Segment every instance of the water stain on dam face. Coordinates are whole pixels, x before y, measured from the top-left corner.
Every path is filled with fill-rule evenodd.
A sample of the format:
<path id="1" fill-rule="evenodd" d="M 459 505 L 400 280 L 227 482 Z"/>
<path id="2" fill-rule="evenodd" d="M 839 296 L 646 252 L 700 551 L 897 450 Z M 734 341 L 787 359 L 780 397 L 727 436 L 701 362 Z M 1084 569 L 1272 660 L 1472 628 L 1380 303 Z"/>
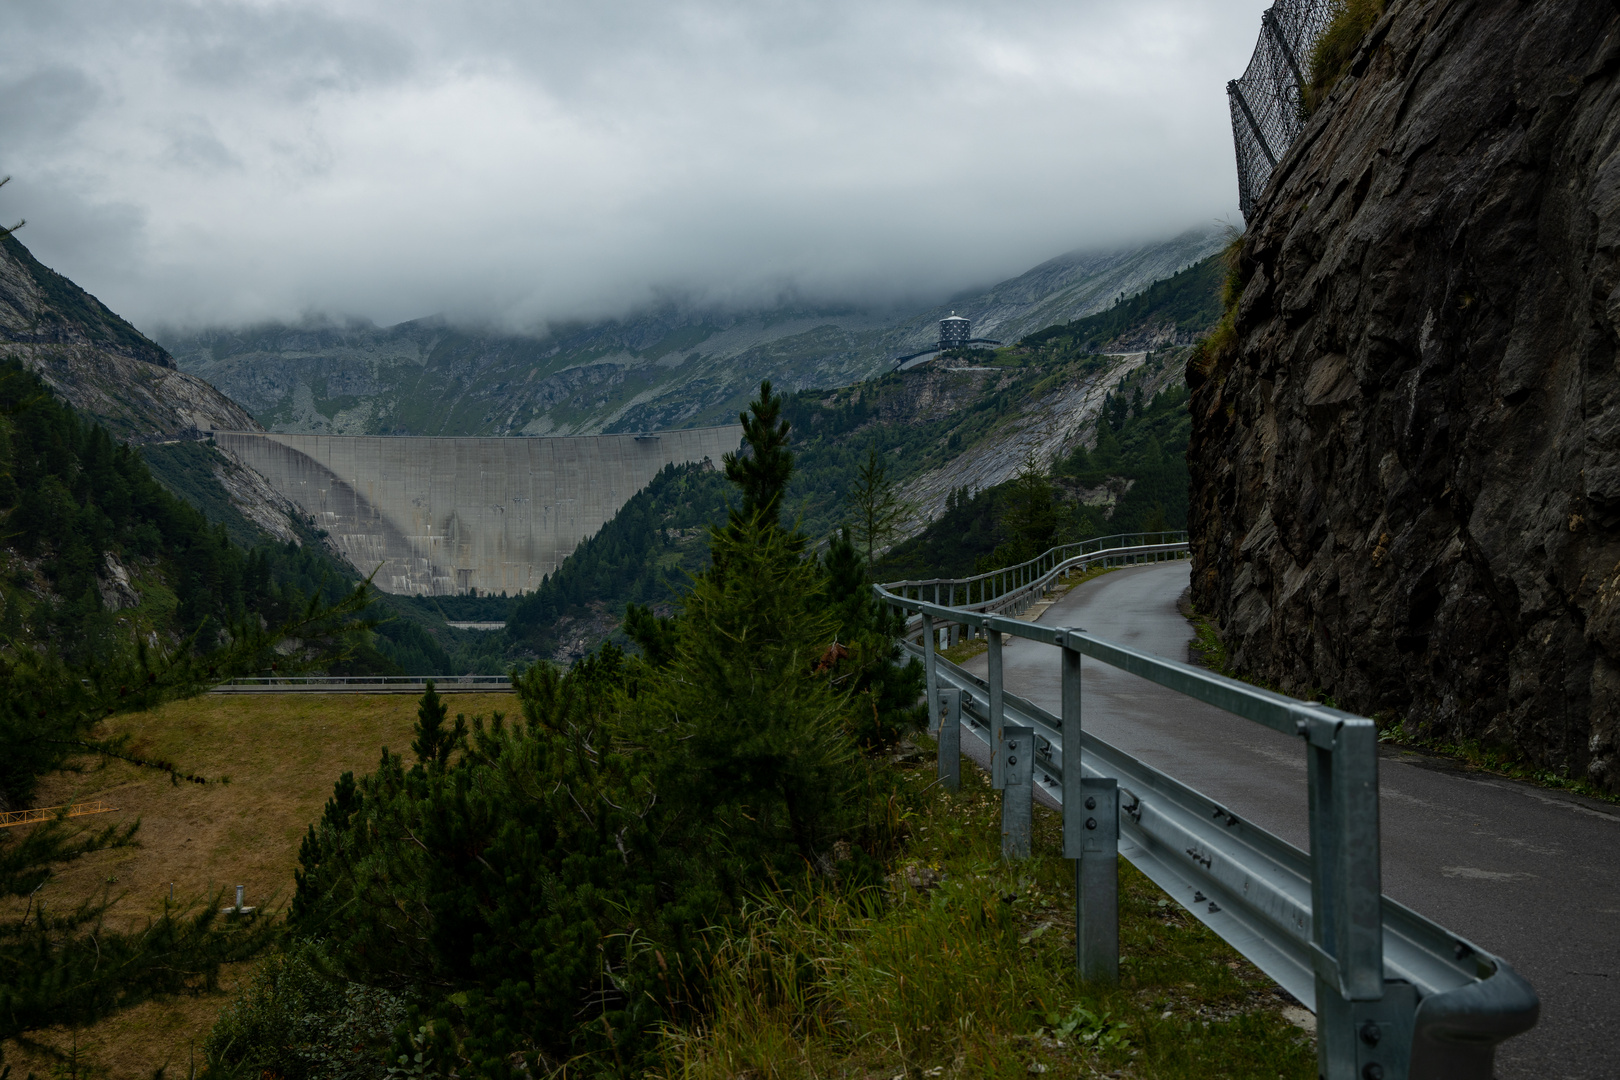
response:
<path id="1" fill-rule="evenodd" d="M 469 438 L 346 436 L 216 431 L 213 438 L 309 515 L 356 568 L 367 575 L 380 566 L 373 582 L 385 592 L 405 594 L 511 593 L 535 589 L 582 541 L 593 534 L 666 465 L 709 460 L 719 467 L 722 456 L 740 446 L 740 425 L 631 435 Z"/>

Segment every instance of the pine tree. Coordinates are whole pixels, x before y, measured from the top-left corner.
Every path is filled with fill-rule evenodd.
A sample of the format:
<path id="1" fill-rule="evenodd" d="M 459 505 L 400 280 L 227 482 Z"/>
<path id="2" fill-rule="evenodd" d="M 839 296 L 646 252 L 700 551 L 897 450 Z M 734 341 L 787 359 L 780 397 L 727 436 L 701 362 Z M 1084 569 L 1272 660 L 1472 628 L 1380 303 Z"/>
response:
<path id="1" fill-rule="evenodd" d="M 788 444 L 789 422 L 781 417 L 783 398 L 772 392 L 772 384 L 767 379 L 761 383 L 759 396 L 739 418 L 744 430 L 744 448 L 723 457 L 725 476 L 741 490 L 742 502 L 731 514 L 730 523 L 734 529 L 756 518 L 769 527 L 779 529 L 781 506 L 793 468 L 793 456 Z"/>
<path id="2" fill-rule="evenodd" d="M 1001 524 L 1006 538 L 1004 555 L 1007 565 L 1031 559 L 1047 550 L 1052 544 L 1057 531 L 1058 515 L 1051 484 L 1044 469 L 1030 452 L 1011 486 Z"/>
<path id="3" fill-rule="evenodd" d="M 422 766 L 442 771 L 448 763 L 451 754 L 464 743 L 467 732 L 465 716 L 458 714 L 453 729 L 445 726 L 449 708 L 437 694 L 433 680 L 427 680 L 424 696 L 419 701 L 418 716 L 411 748 Z"/>
<path id="4" fill-rule="evenodd" d="M 864 551 L 868 568 L 874 565 L 876 552 L 898 535 L 900 527 L 912 509 L 900 496 L 883 460 L 873 445 L 869 450 L 866 462 L 858 467 L 856 481 L 850 492 L 849 505 L 852 512 L 852 531 L 855 540 Z"/>

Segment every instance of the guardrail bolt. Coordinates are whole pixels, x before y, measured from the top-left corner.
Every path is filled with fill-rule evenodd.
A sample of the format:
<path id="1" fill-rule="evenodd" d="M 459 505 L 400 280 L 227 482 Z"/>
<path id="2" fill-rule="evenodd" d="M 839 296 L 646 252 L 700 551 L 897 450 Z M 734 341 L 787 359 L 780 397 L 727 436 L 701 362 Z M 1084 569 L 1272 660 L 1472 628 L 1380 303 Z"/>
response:
<path id="1" fill-rule="evenodd" d="M 1385 1072 L 1381 1064 L 1374 1062 L 1365 1065 L 1362 1070 L 1362 1077 L 1366 1080 L 1384 1080 Z"/>
<path id="2" fill-rule="evenodd" d="M 1359 1035 L 1362 1041 L 1370 1046 L 1376 1046 L 1380 1040 L 1381 1032 L 1379 1025 L 1374 1021 L 1368 1020 L 1360 1028 Z"/>

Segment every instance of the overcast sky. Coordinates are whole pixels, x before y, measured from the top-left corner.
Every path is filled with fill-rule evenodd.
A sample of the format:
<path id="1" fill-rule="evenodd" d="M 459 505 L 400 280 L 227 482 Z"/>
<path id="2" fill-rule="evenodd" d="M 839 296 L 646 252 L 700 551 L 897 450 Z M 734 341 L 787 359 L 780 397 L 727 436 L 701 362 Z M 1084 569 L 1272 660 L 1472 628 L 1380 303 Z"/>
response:
<path id="1" fill-rule="evenodd" d="M 867 301 L 924 298 L 1006 277 L 1065 250 L 1156 238 L 1239 215 L 1224 84 L 1246 66 L 1266 0 L 813 0 L 702 0 L 190 2 L 152 0 L 0 0 L 0 176 L 0 219 L 28 218 L 19 240 L 141 327 L 335 314 L 392 322 L 436 312 L 515 323 L 613 313 L 666 295 L 747 304 L 792 291 L 809 298 Z"/>

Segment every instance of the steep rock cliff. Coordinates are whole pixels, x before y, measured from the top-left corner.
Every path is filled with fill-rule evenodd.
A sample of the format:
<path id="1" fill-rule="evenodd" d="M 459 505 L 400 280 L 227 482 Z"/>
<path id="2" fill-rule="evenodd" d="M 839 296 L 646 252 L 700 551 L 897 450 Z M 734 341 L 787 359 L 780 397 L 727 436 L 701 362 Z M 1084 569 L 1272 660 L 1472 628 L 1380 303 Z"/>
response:
<path id="1" fill-rule="evenodd" d="M 1347 708 L 1401 720 L 1431 734 L 1514 746 L 1530 759 L 1620 789 L 1620 375 L 1620 10 L 1600 0 L 1394 0 L 1340 84 L 1278 168 L 1243 246 L 1237 346 L 1213 371 L 1193 370 L 1194 602 L 1215 616 L 1237 667 L 1296 692 L 1322 690 Z"/>
<path id="2" fill-rule="evenodd" d="M 15 237 L 0 237 L 0 358 L 16 358 L 35 371 L 73 407 L 96 418 L 121 439 L 139 441 L 167 438 L 201 429 L 258 430 L 258 424 L 240 406 L 201 379 L 180 372 L 167 352 L 70 280 L 39 263 Z"/>
<path id="3" fill-rule="evenodd" d="M 14 236 L 0 236 L 0 359 L 15 359 L 36 372 L 60 398 L 103 425 L 122 441 L 141 445 L 201 438 L 208 430 L 263 430 L 247 411 L 203 379 L 177 370 L 169 353 L 67 278 L 42 265 Z M 284 543 L 300 535 L 296 507 L 274 491 L 266 480 L 228 455 L 218 455 L 214 476 L 233 506 L 257 527 Z M 160 479 L 174 489 L 160 462 L 151 461 Z"/>

